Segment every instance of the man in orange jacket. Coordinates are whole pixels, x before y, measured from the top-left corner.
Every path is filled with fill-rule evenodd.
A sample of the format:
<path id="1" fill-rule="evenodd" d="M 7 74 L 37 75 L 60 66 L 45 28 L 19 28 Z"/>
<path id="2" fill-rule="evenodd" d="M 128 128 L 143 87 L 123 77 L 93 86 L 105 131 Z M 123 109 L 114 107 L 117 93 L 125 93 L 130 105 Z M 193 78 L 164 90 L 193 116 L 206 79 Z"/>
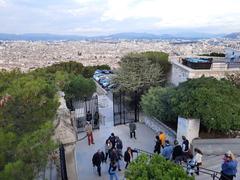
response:
<path id="1" fill-rule="evenodd" d="M 161 146 L 164 147 L 166 138 L 165 134 L 161 131 L 159 135 L 159 139 L 161 143 Z"/>

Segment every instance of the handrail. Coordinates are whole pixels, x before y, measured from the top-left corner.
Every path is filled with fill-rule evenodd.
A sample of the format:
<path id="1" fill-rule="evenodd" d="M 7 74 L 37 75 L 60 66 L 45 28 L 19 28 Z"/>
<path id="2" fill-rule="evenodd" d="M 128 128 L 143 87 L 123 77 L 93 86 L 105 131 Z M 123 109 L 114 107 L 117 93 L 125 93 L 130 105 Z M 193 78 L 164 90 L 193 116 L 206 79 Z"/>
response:
<path id="1" fill-rule="evenodd" d="M 213 179 L 214 180 L 215 180 L 215 178 L 219 179 L 221 178 L 217 176 L 221 175 L 219 176 L 224 176 L 226 180 L 227 179 L 231 180 L 229 178 L 221 174 L 223 173 L 209 169 L 201 167 L 199 167 L 199 172 L 204 173 L 202 174 L 210 175 Z M 152 153 L 141 149 L 135 148 L 133 149 L 137 151 L 137 155 L 139 153 L 143 153 L 147 154 L 150 158 L 156 153 Z M 185 168 L 187 168 L 187 166 L 180 164 L 178 164 Z"/>

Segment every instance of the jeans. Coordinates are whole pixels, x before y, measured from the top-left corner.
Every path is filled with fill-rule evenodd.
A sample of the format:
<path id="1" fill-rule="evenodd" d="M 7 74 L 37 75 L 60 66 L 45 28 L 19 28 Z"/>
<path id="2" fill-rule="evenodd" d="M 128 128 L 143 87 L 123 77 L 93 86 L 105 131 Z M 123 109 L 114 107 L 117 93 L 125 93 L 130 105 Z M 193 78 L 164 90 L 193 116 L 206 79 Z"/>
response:
<path id="1" fill-rule="evenodd" d="M 113 172 L 110 176 L 110 180 L 115 180 L 113 179 L 118 180 L 119 180 L 118 174 L 115 172 Z"/>
<path id="2" fill-rule="evenodd" d="M 98 165 L 97 167 L 98 175 L 101 176 L 101 165 Z"/>

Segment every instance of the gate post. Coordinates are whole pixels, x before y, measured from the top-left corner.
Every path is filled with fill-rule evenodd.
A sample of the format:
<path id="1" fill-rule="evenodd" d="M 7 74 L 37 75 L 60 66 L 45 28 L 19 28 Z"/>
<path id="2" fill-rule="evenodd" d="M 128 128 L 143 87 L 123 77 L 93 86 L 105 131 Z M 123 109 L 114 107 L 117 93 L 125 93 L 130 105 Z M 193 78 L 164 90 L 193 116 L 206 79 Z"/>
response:
<path id="1" fill-rule="evenodd" d="M 137 111 L 138 106 L 137 108 L 138 104 L 138 98 L 137 100 L 138 96 L 137 98 L 138 94 L 137 90 L 135 91 L 134 92 L 134 113 L 135 117 L 134 121 L 137 122 L 138 121 L 137 117 L 138 119 L 138 111 L 137 113 L 138 109 Z"/>

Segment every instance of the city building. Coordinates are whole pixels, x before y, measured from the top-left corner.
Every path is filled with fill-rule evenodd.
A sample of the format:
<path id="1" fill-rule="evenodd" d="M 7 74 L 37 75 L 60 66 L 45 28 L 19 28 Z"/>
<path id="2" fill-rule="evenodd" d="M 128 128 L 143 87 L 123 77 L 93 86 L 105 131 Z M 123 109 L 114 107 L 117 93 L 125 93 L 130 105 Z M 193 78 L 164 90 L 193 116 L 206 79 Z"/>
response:
<path id="1" fill-rule="evenodd" d="M 170 80 L 171 83 L 176 86 L 180 83 L 189 80 L 187 79 L 199 78 L 203 76 L 208 77 L 214 77 L 218 79 L 224 78 L 227 74 L 231 74 L 235 73 L 240 72 L 240 52 L 228 49 L 226 52 L 226 56 L 224 57 L 204 57 L 200 56 L 184 57 L 172 57 L 171 60 L 172 66 L 172 70 Z"/>

